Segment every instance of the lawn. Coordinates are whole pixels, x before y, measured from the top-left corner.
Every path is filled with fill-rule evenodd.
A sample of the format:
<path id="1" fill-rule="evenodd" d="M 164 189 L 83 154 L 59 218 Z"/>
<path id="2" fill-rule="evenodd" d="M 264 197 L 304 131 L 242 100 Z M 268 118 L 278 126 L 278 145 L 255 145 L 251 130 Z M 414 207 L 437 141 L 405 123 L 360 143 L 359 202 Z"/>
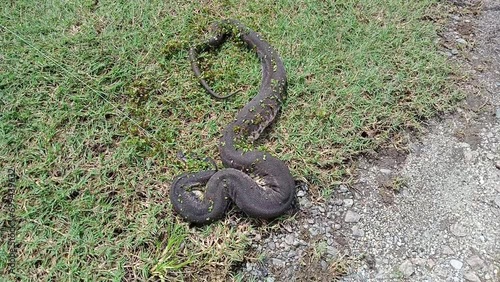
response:
<path id="1" fill-rule="evenodd" d="M 451 70 L 435 43 L 439 26 L 434 20 L 442 17 L 444 9 L 435 1 L 375 0 L 299 1 L 108 1 L 26 1 L 5 2 L 0 9 L 0 183 L 2 240 L 0 250 L 0 270 L 4 280 L 63 281 L 86 280 L 92 281 L 164 279 L 169 280 L 210 280 L 235 279 L 233 266 L 244 259 L 254 234 L 269 232 L 269 226 L 259 221 L 249 220 L 233 211 L 227 219 L 202 228 L 193 228 L 174 215 L 168 197 L 169 186 L 174 176 L 206 167 L 205 163 L 191 159 L 185 164 L 175 156 L 180 151 L 218 158 L 216 144 L 222 129 L 257 91 L 261 78 L 259 62 L 255 55 L 235 42 L 226 44 L 217 52 L 200 57 L 205 76 L 218 93 L 241 92 L 227 100 L 216 101 L 206 94 L 195 79 L 187 59 L 187 46 L 205 37 L 211 23 L 222 18 L 236 18 L 258 32 L 277 49 L 284 61 L 288 76 L 288 95 L 278 121 L 254 146 L 270 152 L 287 163 L 296 179 L 307 182 L 314 195 L 327 194 L 350 177 L 353 157 L 391 143 L 400 143 L 400 130 L 418 128 L 423 120 L 451 109 L 461 94 L 454 90 Z M 14 169 L 19 176 L 13 189 L 9 185 L 9 169 Z M 12 248 L 5 236 L 15 230 L 15 244 Z M 15 263 L 9 272 L 8 255 L 14 253 Z M 13 194 L 12 204 L 6 200 L 10 190 Z"/>

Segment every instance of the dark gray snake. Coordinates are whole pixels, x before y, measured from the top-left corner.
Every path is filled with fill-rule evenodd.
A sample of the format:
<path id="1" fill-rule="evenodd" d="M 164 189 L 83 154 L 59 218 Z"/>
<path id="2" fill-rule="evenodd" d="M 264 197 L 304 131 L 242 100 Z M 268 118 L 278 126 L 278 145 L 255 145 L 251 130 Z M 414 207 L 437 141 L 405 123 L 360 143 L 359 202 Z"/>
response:
<path id="1" fill-rule="evenodd" d="M 211 89 L 201 75 L 197 62 L 197 54 L 221 46 L 230 35 L 238 36 L 248 47 L 256 52 L 261 62 L 262 68 L 262 82 L 258 94 L 240 110 L 235 119 L 224 128 L 219 144 L 219 149 L 224 169 L 218 170 L 209 170 L 183 174 L 175 178 L 170 190 L 170 199 L 176 212 L 188 221 L 197 224 L 207 224 L 223 217 L 229 206 L 231 201 L 250 217 L 270 219 L 283 215 L 290 207 L 295 195 L 295 182 L 288 168 L 284 162 L 265 152 L 255 150 L 247 152 L 236 149 L 235 144 L 238 140 L 253 141 L 257 139 L 263 131 L 275 118 L 279 110 L 286 91 L 286 72 L 281 59 L 273 47 L 256 33 L 236 20 L 229 19 L 214 24 L 215 35 L 205 42 L 190 49 L 189 55 L 193 71 L 200 80 L 201 85 L 215 98 L 227 98 L 218 95 Z M 203 197 L 199 197 L 189 190 L 193 187 L 207 185 Z"/>

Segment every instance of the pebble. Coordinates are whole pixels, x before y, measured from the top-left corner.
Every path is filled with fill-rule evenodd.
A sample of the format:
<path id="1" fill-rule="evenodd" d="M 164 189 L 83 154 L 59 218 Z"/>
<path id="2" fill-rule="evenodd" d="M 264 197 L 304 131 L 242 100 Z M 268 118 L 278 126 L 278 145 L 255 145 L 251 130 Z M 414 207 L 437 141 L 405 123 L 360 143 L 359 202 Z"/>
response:
<path id="1" fill-rule="evenodd" d="M 466 40 L 463 39 L 463 38 L 460 38 L 456 39 L 456 41 L 457 43 L 465 45 L 467 43 Z"/>
<path id="2" fill-rule="evenodd" d="M 494 201 L 496 205 L 500 208 L 500 194 L 499 194 L 495 197 Z"/>
<path id="3" fill-rule="evenodd" d="M 285 267 L 285 261 L 284 261 L 280 259 L 274 258 L 271 259 L 272 264 L 273 264 L 279 268 L 281 268 Z"/>
<path id="4" fill-rule="evenodd" d="M 326 251 L 327 253 L 333 257 L 335 257 L 339 254 L 338 253 L 337 249 L 331 246 L 327 246 Z"/>
<path id="5" fill-rule="evenodd" d="M 306 192 L 305 194 L 305 191 L 299 190 L 297 193 L 297 197 L 301 197 L 305 196 Z"/>
<path id="6" fill-rule="evenodd" d="M 463 237 L 467 235 L 468 234 L 466 228 L 460 224 L 458 223 L 454 223 L 450 228 L 450 232 L 454 235 L 458 237 Z"/>
<path id="7" fill-rule="evenodd" d="M 342 206 L 344 203 L 344 201 L 340 199 L 337 199 L 333 201 L 333 204 L 337 206 Z"/>
<path id="8" fill-rule="evenodd" d="M 392 170 L 388 169 L 380 169 L 380 173 L 381 172 L 385 174 L 389 174 L 392 173 Z"/>
<path id="9" fill-rule="evenodd" d="M 450 255 L 454 254 L 454 252 L 450 247 L 445 245 L 445 246 L 442 247 L 442 254 L 446 255 Z"/>
<path id="10" fill-rule="evenodd" d="M 348 186 L 342 185 L 339 186 L 339 190 L 341 193 L 345 193 L 349 191 L 350 190 L 346 187 Z"/>
<path id="11" fill-rule="evenodd" d="M 415 271 L 413 265 L 410 260 L 406 260 L 399 266 L 399 270 L 405 278 L 407 278 L 411 276 L 414 272 Z"/>
<path id="12" fill-rule="evenodd" d="M 352 199 L 344 199 L 343 201 L 344 205 L 348 208 L 352 207 L 354 203 L 354 200 Z"/>
<path id="13" fill-rule="evenodd" d="M 344 220 L 345 222 L 350 223 L 355 223 L 359 221 L 361 217 L 361 215 L 357 214 L 357 213 L 350 210 L 346 213 Z"/>
<path id="14" fill-rule="evenodd" d="M 454 269 L 459 270 L 462 268 L 463 264 L 462 262 L 458 260 L 452 259 L 451 261 L 450 259 L 450 264 Z"/>
<path id="15" fill-rule="evenodd" d="M 452 49 L 451 51 L 452 55 L 457 55 L 458 54 L 458 50 L 456 49 Z"/>
<path id="16" fill-rule="evenodd" d="M 475 282 L 481 282 L 480 278 L 474 273 L 472 272 L 468 272 L 464 274 L 464 278 L 468 281 Z"/>
<path id="17" fill-rule="evenodd" d="M 285 238 L 285 243 L 287 243 L 289 245 L 294 245 L 295 242 L 295 238 L 294 234 L 288 234 Z"/>
<path id="18" fill-rule="evenodd" d="M 500 108 L 497 108 L 496 111 L 496 118 L 500 119 Z"/>
<path id="19" fill-rule="evenodd" d="M 475 255 L 472 256 L 466 260 L 467 264 L 473 269 L 479 269 L 483 267 L 484 266 L 484 262 L 479 256 Z"/>
<path id="20" fill-rule="evenodd" d="M 364 231 L 357 226 L 353 226 L 351 229 L 352 231 L 352 235 L 355 237 L 363 237 L 364 235 Z"/>

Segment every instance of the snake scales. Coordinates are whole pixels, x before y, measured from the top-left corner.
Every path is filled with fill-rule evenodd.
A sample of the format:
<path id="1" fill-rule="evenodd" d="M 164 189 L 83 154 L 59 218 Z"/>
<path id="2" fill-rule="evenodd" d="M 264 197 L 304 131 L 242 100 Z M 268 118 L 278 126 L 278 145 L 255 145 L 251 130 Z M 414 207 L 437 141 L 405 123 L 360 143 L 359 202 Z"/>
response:
<path id="1" fill-rule="evenodd" d="M 199 79 L 202 86 L 215 98 L 227 98 L 218 95 L 211 89 L 201 75 L 196 59 L 198 54 L 222 45 L 229 36 L 238 36 L 248 47 L 256 52 L 261 62 L 262 72 L 262 81 L 258 94 L 240 110 L 235 119 L 224 128 L 222 136 L 219 142 L 219 150 L 222 162 L 225 168 L 221 170 L 208 170 L 180 175 L 175 178 L 170 189 L 170 199 L 176 212 L 188 221 L 197 224 L 207 224 L 223 217 L 232 201 L 244 212 L 250 217 L 270 219 L 284 214 L 290 207 L 295 195 L 295 182 L 286 164 L 268 153 L 256 150 L 245 152 L 237 149 L 235 145 L 238 140 L 254 141 L 275 118 L 279 110 L 286 91 L 286 73 L 282 60 L 272 46 L 253 31 L 238 21 L 230 19 L 221 21 L 214 25 L 214 36 L 202 43 L 190 49 L 189 56 L 194 73 Z M 205 194 L 200 198 L 189 190 L 194 187 L 206 185 Z"/>

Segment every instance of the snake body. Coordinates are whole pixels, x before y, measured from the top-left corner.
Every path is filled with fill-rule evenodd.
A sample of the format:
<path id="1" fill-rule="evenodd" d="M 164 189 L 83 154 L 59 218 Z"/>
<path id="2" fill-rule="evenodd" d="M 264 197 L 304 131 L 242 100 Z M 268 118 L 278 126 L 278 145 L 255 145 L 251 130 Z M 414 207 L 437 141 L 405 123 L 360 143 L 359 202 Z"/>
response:
<path id="1" fill-rule="evenodd" d="M 232 35 L 238 36 L 248 47 L 256 52 L 261 62 L 262 70 L 262 81 L 258 94 L 240 110 L 235 119 L 224 128 L 219 144 L 219 150 L 222 162 L 225 168 L 221 170 L 209 170 L 183 174 L 175 178 L 170 189 L 170 198 L 176 212 L 186 220 L 198 224 L 207 224 L 223 217 L 232 200 L 244 213 L 251 217 L 269 219 L 283 215 L 290 207 L 295 195 L 295 182 L 286 164 L 268 153 L 256 150 L 245 152 L 237 149 L 235 145 L 239 140 L 252 141 L 256 140 L 267 126 L 276 118 L 286 91 L 286 73 L 282 60 L 272 46 L 258 34 L 236 20 L 225 20 L 214 24 L 215 35 L 208 40 L 190 49 L 189 55 L 193 71 L 199 79 L 202 86 L 215 98 L 226 98 L 216 94 L 208 85 L 201 75 L 196 59 L 198 54 L 212 48 L 216 48 L 223 44 L 228 37 Z M 193 186 L 207 185 L 202 199 L 189 190 Z"/>

